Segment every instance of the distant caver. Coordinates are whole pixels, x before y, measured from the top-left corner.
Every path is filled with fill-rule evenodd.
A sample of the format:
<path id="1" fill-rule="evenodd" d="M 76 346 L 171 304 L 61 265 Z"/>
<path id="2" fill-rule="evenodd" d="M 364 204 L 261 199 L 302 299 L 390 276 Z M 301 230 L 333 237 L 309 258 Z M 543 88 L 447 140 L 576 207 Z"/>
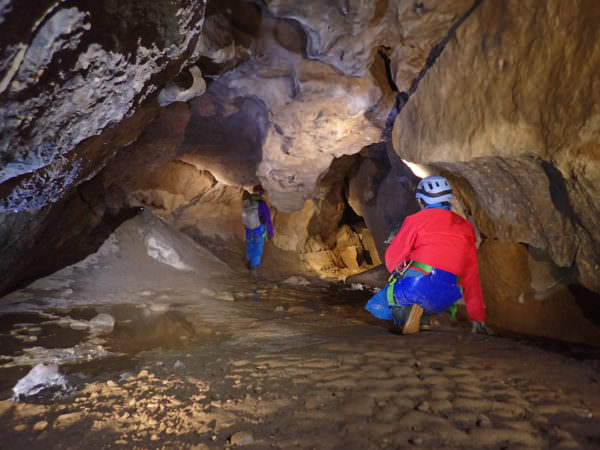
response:
<path id="1" fill-rule="evenodd" d="M 261 185 L 254 186 L 252 195 L 244 190 L 242 202 L 242 222 L 245 228 L 248 265 L 252 275 L 257 275 L 257 267 L 260 265 L 264 247 L 264 240 L 273 238 L 274 233 L 270 210 L 263 198 L 264 190 Z"/>

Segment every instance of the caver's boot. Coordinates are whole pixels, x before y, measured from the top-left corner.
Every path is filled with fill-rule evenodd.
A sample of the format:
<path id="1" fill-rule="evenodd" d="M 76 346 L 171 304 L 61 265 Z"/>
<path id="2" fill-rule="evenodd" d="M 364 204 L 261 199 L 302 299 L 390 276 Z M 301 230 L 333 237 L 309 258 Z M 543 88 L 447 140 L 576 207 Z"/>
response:
<path id="1" fill-rule="evenodd" d="M 402 329 L 402 334 L 410 334 L 417 333 L 420 328 L 420 323 L 423 312 L 423 308 L 419 305 L 413 303 L 409 308 L 408 316 L 406 320 Z"/>
<path id="2" fill-rule="evenodd" d="M 419 327 L 420 331 L 432 330 L 434 323 L 433 315 L 431 313 L 423 312 L 422 316 L 420 320 Z"/>
<path id="3" fill-rule="evenodd" d="M 391 311 L 393 319 L 393 327 L 392 331 L 398 334 L 402 334 L 402 330 L 406 321 L 408 318 L 410 310 L 410 307 L 397 305 L 391 307 Z"/>
<path id="4" fill-rule="evenodd" d="M 392 306 L 391 311 L 393 318 L 393 323 L 392 332 L 398 334 L 411 334 L 419 331 L 421 318 L 424 309 L 418 305 L 414 304 L 409 306 L 399 306 L 401 305 Z"/>
<path id="5" fill-rule="evenodd" d="M 392 325 L 390 331 L 395 334 L 402 334 L 402 331 L 407 318 L 408 318 L 409 310 L 411 308 L 403 306 L 397 305 L 391 307 L 391 313 L 393 318 Z"/>

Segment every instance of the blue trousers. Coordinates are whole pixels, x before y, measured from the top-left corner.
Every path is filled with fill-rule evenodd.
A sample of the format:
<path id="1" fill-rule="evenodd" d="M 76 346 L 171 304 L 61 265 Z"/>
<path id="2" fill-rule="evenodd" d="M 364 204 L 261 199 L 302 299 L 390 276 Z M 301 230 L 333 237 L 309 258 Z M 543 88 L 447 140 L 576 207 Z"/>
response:
<path id="1" fill-rule="evenodd" d="M 408 306 L 415 304 L 421 305 L 426 313 L 439 313 L 445 310 L 462 297 L 461 287 L 457 283 L 457 277 L 451 273 L 434 268 L 432 272 L 426 275 L 414 269 L 407 270 L 402 278 L 393 285 L 393 296 L 397 305 Z M 368 301 L 365 309 L 372 313 L 375 317 L 385 320 L 392 320 L 391 307 L 387 299 L 388 284 L 383 288 Z"/>
<path id="2" fill-rule="evenodd" d="M 424 308 L 425 312 L 437 314 L 444 311 L 462 297 L 462 291 L 460 286 L 457 282 L 457 277 L 453 274 L 440 269 L 434 268 L 431 273 L 425 275 L 414 269 L 410 269 L 406 272 L 404 277 L 396 282 L 394 286 L 394 298 L 399 305 L 404 306 L 409 306 L 412 304 L 417 304 Z"/>
<path id="3" fill-rule="evenodd" d="M 265 228 L 264 224 L 262 224 L 254 230 L 245 229 L 246 233 L 246 243 L 247 257 L 250 267 L 253 268 L 257 267 L 260 265 L 264 247 L 265 237 Z"/>

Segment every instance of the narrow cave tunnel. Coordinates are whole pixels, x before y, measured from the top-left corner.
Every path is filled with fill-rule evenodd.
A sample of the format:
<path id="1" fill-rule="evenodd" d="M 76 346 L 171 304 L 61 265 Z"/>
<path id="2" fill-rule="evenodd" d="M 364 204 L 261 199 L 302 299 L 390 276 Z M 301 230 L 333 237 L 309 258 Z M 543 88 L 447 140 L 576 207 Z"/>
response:
<path id="1" fill-rule="evenodd" d="M 167 0 L 116 2 L 6 0 L 0 4 L 0 398 L 1 434 L 16 448 L 229 448 L 246 445 L 252 448 L 596 448 L 600 443 L 600 164 L 600 84 L 600 9 L 595 0 L 574 0 L 567 9 L 562 2 L 459 0 L 443 2 L 349 1 Z M 375 317 L 364 308 L 371 297 L 389 297 L 386 251 L 402 225 L 421 210 L 415 193 L 421 178 L 442 174 L 451 186 L 452 199 L 435 207 L 473 232 L 473 253 L 485 306 L 485 320 L 477 319 L 464 300 L 417 320 L 414 334 L 398 335 L 392 321 Z M 260 193 L 263 188 L 260 235 L 249 233 L 241 214 Z M 265 237 L 259 266 L 251 267 L 248 248 Z M 449 236 L 439 248 L 444 260 L 453 259 Z M 266 207 L 273 226 L 272 235 L 263 215 Z"/>
<path id="2" fill-rule="evenodd" d="M 348 225 L 355 234 L 366 227 L 366 225 L 363 218 L 354 211 L 348 203 L 346 198 L 344 198 L 344 208 L 342 216 L 338 224 L 338 228 L 344 227 L 344 225 Z M 370 266 L 373 266 L 373 260 L 370 253 L 370 250 L 364 248 L 361 252 L 357 254 L 357 263 L 359 267 L 364 263 Z"/>

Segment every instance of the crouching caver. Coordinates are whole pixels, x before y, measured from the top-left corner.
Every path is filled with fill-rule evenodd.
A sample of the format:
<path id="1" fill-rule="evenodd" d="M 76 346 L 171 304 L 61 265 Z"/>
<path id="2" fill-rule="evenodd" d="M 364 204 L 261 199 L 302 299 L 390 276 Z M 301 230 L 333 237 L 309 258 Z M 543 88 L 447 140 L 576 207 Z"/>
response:
<path id="1" fill-rule="evenodd" d="M 391 275 L 385 287 L 369 300 L 365 308 L 380 319 L 393 320 L 394 330 L 403 334 L 412 334 L 428 326 L 429 315 L 443 312 L 463 297 L 474 331 L 485 331 L 485 309 L 479 275 L 475 232 L 472 224 L 450 210 L 450 201 L 453 196 L 449 182 L 442 176 L 430 176 L 421 180 L 417 187 L 416 196 L 421 210 L 405 218 L 401 228 L 385 252 L 385 264 Z"/>

